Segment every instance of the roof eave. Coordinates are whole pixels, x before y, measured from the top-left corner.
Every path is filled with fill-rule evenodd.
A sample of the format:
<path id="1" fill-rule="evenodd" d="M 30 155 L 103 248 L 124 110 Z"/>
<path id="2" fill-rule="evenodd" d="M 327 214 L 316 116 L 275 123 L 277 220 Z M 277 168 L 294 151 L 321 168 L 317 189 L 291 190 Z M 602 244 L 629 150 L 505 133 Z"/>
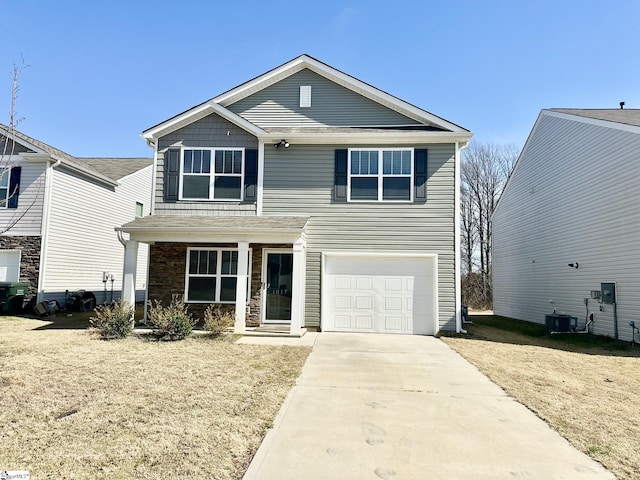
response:
<path id="1" fill-rule="evenodd" d="M 299 132 L 294 133 L 273 131 L 261 138 L 267 143 L 274 142 L 284 138 L 294 147 L 296 143 L 301 144 L 380 144 L 389 145 L 393 144 L 426 143 L 430 144 L 441 143 L 453 143 L 458 142 L 464 144 L 468 142 L 474 134 L 470 132 L 420 132 L 412 131 L 387 133 L 369 132 L 356 133 L 350 132 L 311 133 Z"/>
<path id="2" fill-rule="evenodd" d="M 141 136 L 149 142 L 154 142 L 157 138 L 161 137 L 192 123 L 213 113 L 215 113 L 248 132 L 258 137 L 267 133 L 262 129 L 238 115 L 212 101 L 208 101 L 182 113 L 143 132 Z"/>
<path id="3" fill-rule="evenodd" d="M 69 160 L 55 155 L 51 155 L 47 153 L 20 153 L 21 156 L 28 160 L 43 161 L 49 161 L 60 162 L 61 165 L 68 169 L 105 184 L 116 187 L 121 184 L 119 182 L 108 177 L 95 172 L 90 171 L 82 166 L 70 161 Z"/>

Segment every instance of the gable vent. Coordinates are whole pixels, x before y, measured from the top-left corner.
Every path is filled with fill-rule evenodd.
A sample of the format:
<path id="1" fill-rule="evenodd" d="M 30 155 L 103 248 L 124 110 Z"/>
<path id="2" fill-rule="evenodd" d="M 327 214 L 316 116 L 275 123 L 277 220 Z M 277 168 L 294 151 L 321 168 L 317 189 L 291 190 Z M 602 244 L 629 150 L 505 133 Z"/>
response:
<path id="1" fill-rule="evenodd" d="M 300 86 L 300 107 L 303 108 L 310 108 L 311 106 L 311 86 Z"/>

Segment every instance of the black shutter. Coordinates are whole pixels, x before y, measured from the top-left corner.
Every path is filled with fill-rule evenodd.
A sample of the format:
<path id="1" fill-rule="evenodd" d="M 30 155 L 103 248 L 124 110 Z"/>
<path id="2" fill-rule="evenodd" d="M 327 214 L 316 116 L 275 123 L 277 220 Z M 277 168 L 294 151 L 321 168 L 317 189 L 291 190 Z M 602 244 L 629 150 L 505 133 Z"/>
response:
<path id="1" fill-rule="evenodd" d="M 347 202 L 347 175 L 348 153 L 347 149 L 342 150 L 335 150 L 335 169 L 334 192 L 334 201 L 339 202 Z"/>
<path id="2" fill-rule="evenodd" d="M 428 149 L 415 149 L 414 154 L 414 202 L 426 202 L 427 195 L 426 194 L 427 168 Z"/>
<path id="3" fill-rule="evenodd" d="M 9 208 L 14 209 L 18 207 L 18 202 L 20 182 L 21 172 L 21 167 L 17 166 L 18 167 L 12 167 L 10 173 L 9 191 L 8 194 L 9 196 L 7 206 Z"/>
<path id="4" fill-rule="evenodd" d="M 257 200 L 257 184 L 258 162 L 258 153 L 257 149 L 246 149 L 245 152 L 244 179 L 244 201 L 250 203 L 255 203 Z"/>
<path id="5" fill-rule="evenodd" d="M 164 156 L 164 202 L 176 202 L 178 199 L 179 181 L 180 169 L 180 149 L 168 149 Z"/>

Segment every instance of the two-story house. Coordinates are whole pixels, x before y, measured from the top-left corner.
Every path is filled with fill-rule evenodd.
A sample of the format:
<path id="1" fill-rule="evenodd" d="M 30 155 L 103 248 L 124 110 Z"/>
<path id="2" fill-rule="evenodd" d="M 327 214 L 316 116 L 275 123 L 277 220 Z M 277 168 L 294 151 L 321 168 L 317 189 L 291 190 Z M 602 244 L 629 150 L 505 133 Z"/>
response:
<path id="1" fill-rule="evenodd" d="M 0 125 L 0 282 L 28 282 L 31 286 L 25 300 L 30 303 L 43 300 L 56 300 L 63 304 L 66 291 L 85 290 L 94 294 L 97 304 L 120 298 L 123 273 L 123 246 L 114 232 L 114 227 L 150 212 L 152 162 L 150 158 L 82 158 L 76 157 L 16 130 Z M 134 286 L 138 300 L 145 299 L 146 279 L 141 277 Z M 139 253 L 138 268 L 146 269 L 147 254 L 145 246 Z"/>
<path id="2" fill-rule="evenodd" d="M 174 294 L 182 295 L 193 312 L 200 312 L 211 303 L 235 306 L 236 332 L 244 332 L 247 326 L 286 324 L 294 336 L 306 328 L 334 331 L 433 334 L 441 329 L 460 330 L 460 297 L 458 208 L 459 156 L 472 135 L 468 130 L 399 99 L 304 54 L 268 72 L 144 131 L 143 136 L 154 150 L 154 199 L 151 216 L 127 223 L 118 230 L 129 237 L 125 253 L 125 296 L 132 297 L 138 244 L 149 244 L 148 298 L 169 302 Z"/>

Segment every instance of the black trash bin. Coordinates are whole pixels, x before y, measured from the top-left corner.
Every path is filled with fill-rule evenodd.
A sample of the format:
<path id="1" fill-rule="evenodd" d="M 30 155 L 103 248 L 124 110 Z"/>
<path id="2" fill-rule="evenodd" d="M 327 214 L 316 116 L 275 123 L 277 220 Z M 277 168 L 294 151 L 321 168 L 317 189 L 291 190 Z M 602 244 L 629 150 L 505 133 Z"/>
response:
<path id="1" fill-rule="evenodd" d="M 461 308 L 461 313 L 462 321 L 463 323 L 468 322 L 469 322 L 468 307 L 467 305 L 462 305 Z"/>
<path id="2" fill-rule="evenodd" d="M 30 286 L 30 283 L 26 282 L 0 282 L 0 314 L 7 315 L 14 315 L 22 313 L 24 300 Z"/>

